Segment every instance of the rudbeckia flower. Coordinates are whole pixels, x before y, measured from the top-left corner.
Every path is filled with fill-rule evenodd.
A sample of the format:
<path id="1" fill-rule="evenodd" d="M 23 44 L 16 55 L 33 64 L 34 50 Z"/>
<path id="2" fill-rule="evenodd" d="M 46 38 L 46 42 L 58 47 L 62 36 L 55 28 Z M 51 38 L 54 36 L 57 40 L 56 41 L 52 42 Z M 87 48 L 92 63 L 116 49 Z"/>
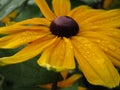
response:
<path id="1" fill-rule="evenodd" d="M 6 49 L 9 48 L 11 49 L 16 48 L 23 45 L 27 45 L 25 47 L 14 55 L 9 57 L 4 57 L 0 58 L 0 64 L 1 66 L 11 64 L 19 63 L 30 59 L 38 55 L 38 54 L 42 54 L 41 55 L 37 62 L 41 66 L 50 69 L 58 71 L 66 70 L 70 70 L 75 68 L 75 61 L 77 62 L 80 67 L 81 70 L 88 81 L 90 83 L 96 85 L 100 85 L 111 88 L 115 87 L 119 85 L 119 74 L 115 67 L 120 67 L 120 13 L 120 9 L 116 9 L 107 11 L 98 9 L 93 9 L 87 6 L 79 6 L 71 10 L 71 7 L 70 0 L 52 0 L 53 10 L 55 12 L 52 12 L 47 4 L 46 0 L 35 0 L 36 3 L 40 9 L 44 16 L 45 17 L 39 18 L 34 18 L 22 21 L 17 23 L 10 26 L 0 28 L 0 34 L 6 34 L 6 36 L 0 38 L 0 48 Z"/>

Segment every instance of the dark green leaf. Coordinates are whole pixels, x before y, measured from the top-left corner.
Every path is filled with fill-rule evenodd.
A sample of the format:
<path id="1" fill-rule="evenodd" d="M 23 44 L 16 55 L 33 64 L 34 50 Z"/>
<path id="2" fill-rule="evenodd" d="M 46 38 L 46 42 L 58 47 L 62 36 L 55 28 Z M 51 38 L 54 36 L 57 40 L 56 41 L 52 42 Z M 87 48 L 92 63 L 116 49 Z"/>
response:
<path id="1" fill-rule="evenodd" d="M 86 4 L 90 4 L 95 3 L 101 0 L 79 0 L 85 2 Z"/>
<path id="2" fill-rule="evenodd" d="M 0 76 L 0 90 L 4 90 L 2 88 L 4 78 L 1 74 Z"/>
<path id="3" fill-rule="evenodd" d="M 12 88 L 6 87 L 2 89 L 5 90 L 47 90 L 42 88 L 36 87 L 24 87 Z"/>
<path id="4" fill-rule="evenodd" d="M 3 67 L 0 67 L 0 74 L 2 74 L 5 78 L 5 82 L 4 87 L 11 87 L 9 88 L 15 87 L 13 88 L 21 87 L 25 87 L 34 86 L 42 84 L 50 83 L 54 82 L 54 77 L 56 74 L 55 72 L 46 70 L 45 68 L 41 68 L 36 62 L 36 60 L 40 57 L 36 57 L 36 58 L 30 60 L 26 62 L 19 64 L 11 65 Z M 60 75 L 59 77 L 61 77 Z"/>
<path id="5" fill-rule="evenodd" d="M 120 8 L 120 0 L 113 0 L 113 1 L 110 6 L 109 9 L 111 9 Z"/>
<path id="6" fill-rule="evenodd" d="M 19 12 L 18 16 L 13 20 L 18 21 L 20 21 L 31 18 L 38 17 L 39 17 L 40 19 L 41 15 L 39 8 L 35 5 L 26 5 L 26 6 L 22 8 Z M 23 11 L 23 9 L 24 9 L 24 10 Z"/>
<path id="7" fill-rule="evenodd" d="M 79 6 L 86 3 L 82 2 L 84 1 L 78 0 L 70 0 L 71 2 L 72 9 L 73 8 Z"/>

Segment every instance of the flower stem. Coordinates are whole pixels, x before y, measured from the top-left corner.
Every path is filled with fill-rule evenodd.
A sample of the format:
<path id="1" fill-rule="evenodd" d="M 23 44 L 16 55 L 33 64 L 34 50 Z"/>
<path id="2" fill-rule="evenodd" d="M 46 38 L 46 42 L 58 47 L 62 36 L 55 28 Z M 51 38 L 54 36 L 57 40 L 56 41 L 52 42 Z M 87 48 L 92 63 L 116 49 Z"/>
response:
<path id="1" fill-rule="evenodd" d="M 59 78 L 59 73 L 56 73 L 55 78 L 55 80 L 52 85 L 52 89 L 50 90 L 57 90 L 58 87 L 57 86 Z"/>

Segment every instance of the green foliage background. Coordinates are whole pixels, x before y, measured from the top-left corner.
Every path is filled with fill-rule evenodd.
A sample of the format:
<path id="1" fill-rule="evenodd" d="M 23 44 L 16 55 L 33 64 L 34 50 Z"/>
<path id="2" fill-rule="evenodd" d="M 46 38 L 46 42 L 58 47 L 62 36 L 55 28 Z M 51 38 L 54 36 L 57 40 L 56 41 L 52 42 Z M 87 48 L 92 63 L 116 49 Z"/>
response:
<path id="1" fill-rule="evenodd" d="M 38 56 L 25 62 L 17 64 L 7 66 L 3 67 L 0 67 L 0 90 L 46 90 L 44 89 L 36 86 L 39 85 L 40 85 L 48 83 L 53 83 L 55 80 L 55 78 L 54 78 L 56 74 L 55 72 L 46 70 L 46 69 L 39 66 L 38 65 L 36 62 L 36 61 L 40 56 L 39 54 Z M 15 10 L 17 10 L 18 13 L 16 17 L 11 20 L 16 22 L 24 20 L 29 18 L 38 17 L 42 17 L 42 15 L 39 9 L 36 5 L 33 0 L 0 0 L 0 21 L 5 17 L 10 13 Z M 78 85 L 84 86 L 92 90 L 109 90 L 109 89 L 102 87 L 90 85 L 88 82 L 87 84 L 85 78 L 81 78 L 81 79 L 70 87 L 63 88 L 60 90 L 77 90 Z M 84 4 L 91 5 L 95 3 L 96 3 L 97 0 L 71 0 L 72 6 L 72 8 L 76 7 L 76 6 Z M 0 57 L 9 56 L 13 55 L 14 54 L 24 47 L 20 47 L 16 49 L 4 50 L 6 49 L 0 49 Z M 114 0 L 114 1 L 110 6 L 108 9 L 120 8 L 120 0 Z M 51 0 L 47 0 L 50 6 L 51 8 Z M 0 26 L 4 26 L 5 24 L 1 22 L 0 22 Z M 120 87 L 118 87 L 113 90 L 120 90 Z M 60 74 L 59 75 L 60 80 L 62 80 L 62 78 Z M 77 71 L 78 70 L 74 71 L 77 72 Z"/>

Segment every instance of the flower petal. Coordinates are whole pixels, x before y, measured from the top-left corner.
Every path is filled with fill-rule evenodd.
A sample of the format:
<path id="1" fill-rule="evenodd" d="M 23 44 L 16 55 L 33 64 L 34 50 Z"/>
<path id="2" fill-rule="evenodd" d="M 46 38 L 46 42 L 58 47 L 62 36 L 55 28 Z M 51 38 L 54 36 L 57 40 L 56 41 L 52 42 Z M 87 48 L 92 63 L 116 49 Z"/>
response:
<path id="1" fill-rule="evenodd" d="M 6 23 L 10 22 L 11 19 L 16 17 L 17 13 L 18 13 L 17 10 L 15 10 L 9 14 L 1 20 L 0 21 L 4 22 L 2 23 Z"/>
<path id="2" fill-rule="evenodd" d="M 30 42 L 34 41 L 35 40 L 43 37 L 48 35 L 50 33 L 47 32 L 43 33 L 43 32 L 29 31 L 23 31 L 25 32 L 21 32 L 10 35 L 0 38 L 0 48 L 16 48 L 22 45 L 27 44 Z"/>
<path id="3" fill-rule="evenodd" d="M 60 88 L 65 87 L 71 86 L 74 82 L 75 84 L 75 80 L 76 81 L 82 76 L 78 74 L 75 74 L 73 75 L 67 79 L 62 81 L 58 82 L 58 87 L 62 87 Z"/>
<path id="4" fill-rule="evenodd" d="M 66 79 L 69 72 L 69 70 L 64 71 L 60 72 L 64 80 L 65 79 Z"/>
<path id="5" fill-rule="evenodd" d="M 52 12 L 47 4 L 46 0 L 35 0 L 36 3 L 40 9 L 42 13 L 47 19 L 51 21 L 55 19 L 56 17 Z"/>
<path id="6" fill-rule="evenodd" d="M 0 34 L 9 34 L 14 33 L 19 31 L 30 30 L 46 30 L 47 27 L 49 27 L 50 23 L 49 21 L 43 18 L 33 18 L 35 19 L 30 19 L 23 21 L 17 23 L 6 27 L 1 27 L 0 30 Z M 37 25 L 39 26 L 36 26 Z"/>
<path id="7" fill-rule="evenodd" d="M 79 85 L 78 90 L 89 90 L 87 88 L 80 86 Z"/>
<path id="8" fill-rule="evenodd" d="M 120 60 L 120 42 L 119 42 L 114 39 L 103 34 L 102 34 L 95 32 L 86 32 L 86 34 L 85 32 L 83 36 L 84 36 L 88 38 L 92 41 L 96 43 L 100 48 L 104 50 L 104 52 L 114 57 L 119 60 Z"/>
<path id="9" fill-rule="evenodd" d="M 109 55 L 107 55 L 115 66 L 119 68 L 120 68 L 120 60 L 117 59 Z"/>
<path id="10" fill-rule="evenodd" d="M 52 0 L 53 7 L 54 11 L 57 16 L 66 16 L 70 10 L 71 7 L 70 0 Z"/>
<path id="11" fill-rule="evenodd" d="M 57 41 L 50 46 L 45 49 L 42 54 L 39 60 L 38 59 L 38 63 L 40 66 L 47 67 L 45 68 L 49 69 L 53 68 L 53 65 L 52 67 L 50 62 L 51 62 L 50 56 L 54 54 L 51 53 L 53 53 L 55 46 L 58 46 L 56 45 L 60 42 L 60 38 L 57 38 Z M 56 60 L 52 62 L 56 62 L 55 63 L 59 60 L 56 61 Z M 57 52 L 58 52 L 58 51 L 57 50 Z"/>
<path id="12" fill-rule="evenodd" d="M 84 25 L 82 25 L 82 22 L 87 19 L 95 16 L 105 12 L 104 10 L 97 10 L 93 9 L 88 6 L 82 5 L 84 6 L 80 6 L 76 8 L 69 12 L 68 16 L 72 17 L 79 25 L 81 30 L 81 28 L 82 26 L 86 26 L 86 24 Z"/>
<path id="13" fill-rule="evenodd" d="M 47 27 L 39 26 L 10 26 L 6 27 L 0 28 L 0 34 L 8 34 L 17 33 L 21 31 L 29 31 L 27 30 L 32 31 L 34 31 L 35 30 L 39 32 L 39 31 L 42 32 L 46 32 L 44 31 L 48 32 L 49 29 Z"/>
<path id="14" fill-rule="evenodd" d="M 42 52 L 44 48 L 45 48 L 50 45 L 56 41 L 56 38 L 52 36 L 45 36 L 47 37 L 40 38 L 40 39 L 35 41 L 24 48 L 20 51 L 14 55 L 13 56 L 0 58 L 0 66 L 9 64 L 13 64 L 23 62 L 29 59 L 34 57 Z"/>
<path id="15" fill-rule="evenodd" d="M 57 86 L 61 88 L 67 87 L 73 85 L 71 84 L 75 83 L 75 81 L 79 79 L 81 76 L 80 74 L 75 74 L 73 75 L 67 79 L 67 78 L 64 80 L 58 82 Z M 42 85 L 39 85 L 39 87 L 45 88 L 50 90 L 52 87 L 52 83 L 48 84 Z"/>
<path id="16" fill-rule="evenodd" d="M 50 24 L 50 21 L 44 18 L 34 18 L 30 19 L 24 20 L 20 22 L 18 22 L 14 25 L 39 25 L 48 26 L 49 28 Z"/>
<path id="17" fill-rule="evenodd" d="M 120 29 L 110 28 L 106 28 L 102 27 L 105 29 L 99 29 L 98 34 L 99 32 L 109 36 L 116 39 L 120 39 Z"/>
<path id="18" fill-rule="evenodd" d="M 75 68 L 75 64 L 74 60 L 73 49 L 71 43 L 70 44 L 69 40 L 65 39 L 65 41 L 62 40 L 55 44 L 50 48 L 51 47 L 46 48 L 46 49 L 43 53 L 39 60 L 38 61 L 39 65 L 45 67 L 47 67 L 49 69 L 55 69 L 56 71 L 60 71 L 64 70 L 73 69 Z"/>
<path id="19" fill-rule="evenodd" d="M 83 19 L 83 14 L 87 11 L 91 9 L 90 7 L 83 5 L 84 6 L 80 6 L 76 8 L 75 8 L 68 13 L 67 16 L 72 17 L 79 25 L 79 27 L 81 22 L 79 21 L 82 17 Z M 79 16 L 79 20 L 78 18 Z"/>
<path id="20" fill-rule="evenodd" d="M 80 6 L 71 10 L 67 15 L 74 18 L 75 17 L 77 17 L 75 16 L 79 14 L 80 16 L 80 14 L 85 12 L 91 9 L 89 6 L 83 5 L 81 6 Z"/>
<path id="21" fill-rule="evenodd" d="M 65 43 L 65 60 L 63 64 L 64 65 L 66 65 L 66 68 L 70 69 L 74 69 L 75 68 L 75 64 L 74 55 L 73 46 L 70 40 L 70 39 L 67 38 L 63 38 Z M 62 50 L 62 49 L 61 48 L 61 50 Z"/>
<path id="22" fill-rule="evenodd" d="M 77 60 L 77 61 L 79 64 L 81 69 L 85 76 L 88 81 L 89 82 L 95 85 L 100 85 L 111 88 L 115 87 L 119 85 L 119 75 L 117 71 L 114 67 L 110 61 L 102 51 L 94 44 L 87 39 L 82 37 L 74 37 L 73 39 L 72 37 L 72 41 L 75 49 L 75 56 Z"/>
<path id="23" fill-rule="evenodd" d="M 93 17 L 89 18 L 82 22 L 83 24 L 95 26 L 95 25 L 98 26 L 96 25 L 100 26 L 100 25 L 112 27 L 120 27 L 120 9 L 116 9 L 114 10 L 107 11 L 104 13 L 102 13 Z"/>
<path id="24" fill-rule="evenodd" d="M 113 28 L 105 26 L 94 26 L 90 27 L 86 27 L 82 28 L 81 32 L 82 31 L 80 34 L 82 35 L 82 33 L 89 32 L 90 31 L 91 33 L 91 31 L 105 34 L 106 35 L 107 35 L 116 39 L 120 39 L 120 29 L 116 28 Z"/>
<path id="25" fill-rule="evenodd" d="M 103 10 L 98 10 L 90 9 L 92 10 L 89 9 L 87 10 L 82 13 L 75 15 L 74 19 L 76 20 L 80 27 L 81 30 L 82 27 L 86 27 L 88 25 L 84 23 L 83 22 L 90 18 L 94 17 L 100 14 L 106 12 Z"/>
<path id="26" fill-rule="evenodd" d="M 51 90 L 52 86 L 52 83 L 50 83 L 48 84 L 38 85 L 38 87 L 46 89 Z"/>

